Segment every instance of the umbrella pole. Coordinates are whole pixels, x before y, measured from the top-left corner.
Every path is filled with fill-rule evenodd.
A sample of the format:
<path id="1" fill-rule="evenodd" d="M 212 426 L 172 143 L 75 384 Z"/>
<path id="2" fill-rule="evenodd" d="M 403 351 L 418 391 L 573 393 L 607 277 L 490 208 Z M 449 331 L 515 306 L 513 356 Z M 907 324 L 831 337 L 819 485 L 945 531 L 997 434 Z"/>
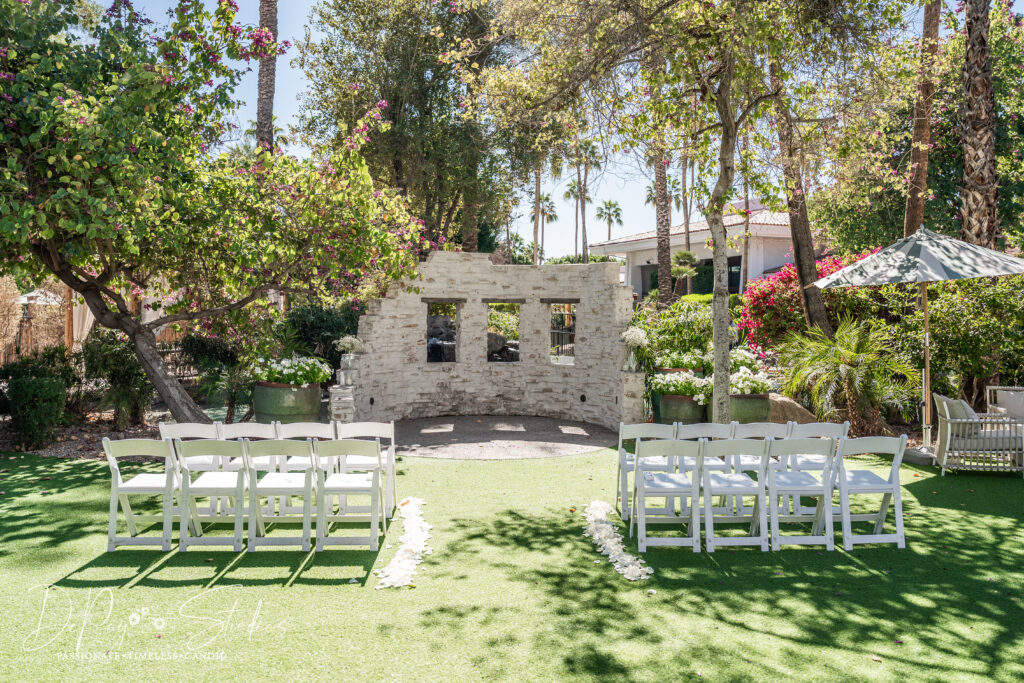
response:
<path id="1" fill-rule="evenodd" d="M 924 422 L 922 426 L 924 446 L 931 447 L 931 426 L 932 422 L 930 392 L 930 335 L 928 301 L 927 283 L 920 283 L 920 287 L 924 325 L 924 360 L 923 387 L 924 413 Z"/>

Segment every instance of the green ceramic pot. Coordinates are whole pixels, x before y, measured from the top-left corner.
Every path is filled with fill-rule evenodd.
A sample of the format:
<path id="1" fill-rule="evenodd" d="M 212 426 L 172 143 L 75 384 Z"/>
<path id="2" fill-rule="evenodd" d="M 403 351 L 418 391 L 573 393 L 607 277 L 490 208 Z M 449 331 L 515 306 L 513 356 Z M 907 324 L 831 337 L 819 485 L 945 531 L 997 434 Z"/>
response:
<path id="1" fill-rule="evenodd" d="M 662 395 L 659 393 L 651 392 L 650 397 L 653 418 L 656 423 L 661 423 L 660 404 Z"/>
<path id="2" fill-rule="evenodd" d="M 277 420 L 283 423 L 306 422 L 318 422 L 320 417 L 322 392 L 320 385 L 316 383 L 300 386 L 267 382 L 257 382 L 253 392 L 253 406 L 255 421 L 261 423 L 270 423 Z"/>
<path id="3" fill-rule="evenodd" d="M 664 424 L 679 422 L 685 424 L 694 424 L 704 422 L 705 418 L 705 406 L 697 402 L 693 397 L 677 395 L 662 395 L 660 405 L 660 422 Z"/>
<path id="4" fill-rule="evenodd" d="M 731 419 L 740 423 L 767 422 L 770 410 L 769 396 L 765 394 L 751 394 L 749 395 L 730 395 L 730 407 Z"/>

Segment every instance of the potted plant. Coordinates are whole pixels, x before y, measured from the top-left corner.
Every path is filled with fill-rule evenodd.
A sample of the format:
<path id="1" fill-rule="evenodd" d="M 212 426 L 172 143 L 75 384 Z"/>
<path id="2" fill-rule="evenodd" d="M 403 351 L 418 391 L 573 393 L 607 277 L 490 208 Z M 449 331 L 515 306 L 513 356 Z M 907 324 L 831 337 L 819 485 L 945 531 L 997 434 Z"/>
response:
<path id="1" fill-rule="evenodd" d="M 298 422 L 315 422 L 319 420 L 322 394 L 320 383 L 329 380 L 331 373 L 329 366 L 322 360 L 310 357 L 293 356 L 292 358 L 281 360 L 260 359 L 256 362 L 251 373 L 256 382 L 253 393 L 253 408 L 257 422 L 266 423 L 277 421 L 285 423 Z"/>
<path id="2" fill-rule="evenodd" d="M 771 382 L 767 375 L 760 373 L 756 373 L 748 367 L 740 366 L 738 370 L 730 375 L 730 411 L 733 420 L 741 423 L 762 422 L 767 421 L 770 409 L 770 403 L 768 393 L 771 389 Z"/>
<path id="3" fill-rule="evenodd" d="M 676 373 L 656 375 L 651 378 L 650 383 L 651 394 L 659 396 L 660 409 L 659 422 L 666 424 L 677 422 L 692 424 L 704 421 L 705 407 L 712 390 L 712 383 L 709 379 L 698 377 L 691 372 L 684 371 Z"/>

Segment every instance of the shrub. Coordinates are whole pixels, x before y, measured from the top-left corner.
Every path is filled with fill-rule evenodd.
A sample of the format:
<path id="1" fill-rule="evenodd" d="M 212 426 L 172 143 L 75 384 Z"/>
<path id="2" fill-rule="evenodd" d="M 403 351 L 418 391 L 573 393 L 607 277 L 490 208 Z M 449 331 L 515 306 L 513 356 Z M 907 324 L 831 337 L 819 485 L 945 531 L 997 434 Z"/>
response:
<path id="1" fill-rule="evenodd" d="M 317 356 L 327 360 L 332 367 L 339 367 L 341 354 L 333 345 L 334 341 L 344 336 L 358 334 L 358 320 L 363 310 L 363 306 L 357 302 L 351 301 L 335 307 L 331 307 L 313 303 L 295 307 L 289 310 L 285 316 L 284 327 L 294 335 L 299 344 L 299 351 L 304 354 Z"/>
<path id="2" fill-rule="evenodd" d="M 102 399 L 103 404 L 113 408 L 115 428 L 121 431 L 130 425 L 143 424 L 146 410 L 149 406 L 153 396 L 153 388 L 137 360 L 131 343 L 121 334 L 112 330 L 96 329 L 89 335 L 82 348 L 86 379 L 104 381 L 107 387 Z"/>
<path id="3" fill-rule="evenodd" d="M 314 383 L 321 383 L 327 381 L 331 375 L 331 368 L 318 358 L 296 356 L 292 358 L 278 361 L 269 359 L 257 360 L 252 369 L 252 375 L 256 381 L 261 381 L 302 386 Z"/>
<path id="4" fill-rule="evenodd" d="M 502 336 L 508 340 L 519 340 L 519 335 L 520 316 L 518 305 L 514 304 L 501 304 L 495 305 L 493 304 L 488 306 L 488 329 Z"/>
<path id="5" fill-rule="evenodd" d="M 699 404 L 703 405 L 710 399 L 713 389 L 713 381 L 709 378 L 700 378 L 689 372 L 679 372 L 667 374 L 657 375 L 650 378 L 650 391 L 661 394 L 687 396 L 693 397 Z"/>
<path id="6" fill-rule="evenodd" d="M 54 377 L 19 376 L 8 379 L 6 397 L 7 408 L 11 416 L 11 427 L 16 444 L 24 448 L 43 448 L 55 439 L 57 427 L 65 415 L 64 407 L 66 398 L 67 388 L 61 379 Z"/>

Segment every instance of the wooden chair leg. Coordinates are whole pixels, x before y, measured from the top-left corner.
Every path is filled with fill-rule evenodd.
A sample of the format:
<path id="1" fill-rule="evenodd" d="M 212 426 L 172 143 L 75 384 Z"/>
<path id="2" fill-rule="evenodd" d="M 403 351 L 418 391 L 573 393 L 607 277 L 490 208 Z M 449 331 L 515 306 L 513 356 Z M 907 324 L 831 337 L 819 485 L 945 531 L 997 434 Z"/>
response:
<path id="1" fill-rule="evenodd" d="M 162 550 L 166 552 L 170 551 L 173 522 L 172 511 L 173 513 L 173 492 L 170 490 L 166 490 L 163 496 L 162 533 Z"/>
<path id="2" fill-rule="evenodd" d="M 885 519 L 887 515 L 890 502 L 892 498 L 892 494 L 888 492 L 883 495 L 878 516 L 874 528 L 873 532 L 875 535 L 879 535 L 883 533 Z"/>
<path id="3" fill-rule="evenodd" d="M 902 510 L 901 494 L 898 484 L 894 492 L 894 506 L 895 520 L 897 539 L 897 547 L 901 549 L 905 548 L 906 544 Z"/>
<path id="4" fill-rule="evenodd" d="M 130 536 L 135 537 L 137 534 L 137 530 L 132 510 L 127 495 L 118 493 L 120 494 L 118 496 L 126 519 L 126 523 Z"/>
<path id="5" fill-rule="evenodd" d="M 116 485 L 111 487 L 111 493 L 109 510 L 108 533 L 108 552 L 112 552 L 116 549 L 117 519 L 118 509 L 120 497 L 117 490 Z"/>

